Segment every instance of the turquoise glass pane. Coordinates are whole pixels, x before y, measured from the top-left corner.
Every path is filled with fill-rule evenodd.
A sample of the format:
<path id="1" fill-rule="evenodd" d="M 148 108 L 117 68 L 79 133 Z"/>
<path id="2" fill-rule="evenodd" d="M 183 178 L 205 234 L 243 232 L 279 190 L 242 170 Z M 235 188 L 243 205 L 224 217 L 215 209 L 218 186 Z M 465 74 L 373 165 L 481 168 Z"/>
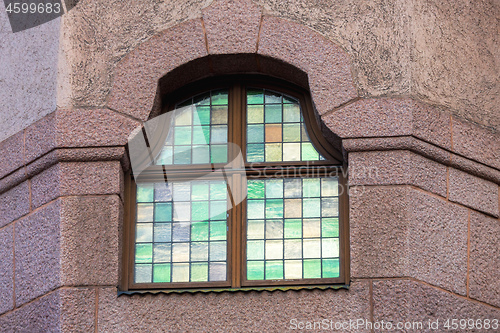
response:
<path id="1" fill-rule="evenodd" d="M 157 162 L 156 164 L 163 164 L 168 165 L 173 163 L 173 148 L 170 146 L 165 146 L 161 152 Z"/>
<path id="2" fill-rule="evenodd" d="M 247 104 L 263 104 L 264 102 L 264 93 L 262 89 L 248 89 L 247 92 Z"/>
<path id="3" fill-rule="evenodd" d="M 134 273 L 134 277 L 135 283 L 151 283 L 152 279 L 152 265 L 150 264 L 136 264 L 135 266 Z"/>
<path id="4" fill-rule="evenodd" d="M 197 106 L 195 111 L 193 115 L 193 124 L 196 125 L 206 125 L 210 124 L 210 107 L 208 106 Z"/>
<path id="5" fill-rule="evenodd" d="M 209 196 L 209 184 L 207 183 L 195 183 L 193 184 L 192 185 L 192 200 L 208 200 Z"/>
<path id="6" fill-rule="evenodd" d="M 282 218 L 283 216 L 283 200 L 281 199 L 266 199 L 266 215 L 265 213 L 266 218 Z"/>
<path id="7" fill-rule="evenodd" d="M 153 282 L 156 283 L 166 283 L 171 281 L 171 264 L 167 263 L 163 264 L 157 264 L 153 265 Z"/>
<path id="8" fill-rule="evenodd" d="M 206 222 L 193 222 L 191 228 L 191 240 L 194 241 L 206 241 L 210 238 L 208 238 L 209 234 L 209 222 L 204 221 Z"/>
<path id="9" fill-rule="evenodd" d="M 302 180 L 303 184 L 303 196 L 306 197 L 320 197 L 320 179 L 318 178 L 307 178 Z"/>
<path id="10" fill-rule="evenodd" d="M 283 198 L 283 180 L 281 179 L 271 179 L 266 181 L 266 198 Z"/>
<path id="11" fill-rule="evenodd" d="M 259 143 L 264 142 L 264 125 L 258 124 L 254 125 L 248 125 L 247 128 L 247 142 L 252 143 Z"/>
<path id="12" fill-rule="evenodd" d="M 213 200 L 225 200 L 227 196 L 227 187 L 225 182 L 212 182 L 210 185 L 210 199 Z"/>
<path id="13" fill-rule="evenodd" d="M 248 219 L 263 219 L 264 217 L 264 211 L 265 201 L 263 200 L 248 200 L 247 203 L 247 215 Z"/>
<path id="14" fill-rule="evenodd" d="M 190 164 L 191 162 L 191 150 L 189 147 L 185 146 L 175 146 L 174 149 L 174 164 Z"/>
<path id="15" fill-rule="evenodd" d="M 227 161 L 227 145 L 211 145 L 211 163 L 226 163 Z"/>
<path id="16" fill-rule="evenodd" d="M 208 281 L 208 263 L 192 263 L 191 266 L 191 282 L 203 282 Z"/>
<path id="17" fill-rule="evenodd" d="M 339 225 L 338 218 L 323 218 L 322 221 L 322 237 L 338 237 L 339 235 Z"/>
<path id="18" fill-rule="evenodd" d="M 248 261 L 247 264 L 247 280 L 263 280 L 264 278 L 264 261 Z"/>
<path id="19" fill-rule="evenodd" d="M 265 114 L 265 122 L 268 123 L 281 123 L 282 121 L 282 105 L 280 104 L 273 104 L 271 105 L 265 105 L 265 110 L 264 108 Z"/>
<path id="20" fill-rule="evenodd" d="M 169 203 L 156 203 L 155 206 L 154 218 L 155 222 L 159 222 L 159 221 L 163 222 L 168 221 L 172 221 L 172 203 L 168 202 Z"/>
<path id="21" fill-rule="evenodd" d="M 210 142 L 210 126 L 196 126 L 194 127 L 193 128 L 193 144 L 196 145 L 208 145 Z"/>
<path id="22" fill-rule="evenodd" d="M 228 92 L 224 90 L 220 91 L 213 91 L 212 94 L 212 105 L 227 105 L 228 103 Z"/>
<path id="23" fill-rule="evenodd" d="M 206 164 L 210 163 L 210 150 L 208 145 L 204 145 L 206 146 L 193 146 L 192 151 L 192 163 L 195 164 Z"/>
<path id="24" fill-rule="evenodd" d="M 267 90 L 265 92 L 265 103 L 267 104 L 282 103 L 282 95 L 279 93 L 274 92 Z"/>
<path id="25" fill-rule="evenodd" d="M 148 243 L 144 244 L 136 244 L 135 255 L 135 262 L 138 263 L 150 263 L 152 262 L 153 252 L 153 248 L 151 243 Z"/>
<path id="26" fill-rule="evenodd" d="M 321 260 L 319 259 L 305 259 L 303 263 L 304 274 L 304 278 L 321 278 Z"/>
<path id="27" fill-rule="evenodd" d="M 306 161 L 307 160 L 318 160 L 319 158 L 319 154 L 316 150 L 311 143 L 303 142 L 302 145 L 302 160 Z"/>
<path id="28" fill-rule="evenodd" d="M 247 242 L 247 259 L 252 260 L 263 260 L 264 258 L 264 241 L 262 240 L 258 240 L 252 241 L 254 240 L 250 240 L 248 241 Z"/>
<path id="29" fill-rule="evenodd" d="M 142 185 L 137 185 L 137 199 L 136 197 L 137 202 L 153 202 L 153 198 L 154 190 L 152 185 L 144 185 L 140 184 Z"/>
<path id="30" fill-rule="evenodd" d="M 204 221 L 209 219 L 209 202 L 207 201 L 199 201 L 195 202 L 192 202 L 191 209 L 192 209 L 191 218 L 192 221 Z"/>
<path id="31" fill-rule="evenodd" d="M 226 221 L 211 221 L 210 224 L 210 240 L 225 240 L 226 238 L 226 231 L 227 225 Z"/>
<path id="32" fill-rule="evenodd" d="M 301 238 L 302 236 L 302 220 L 300 219 L 285 219 L 284 224 L 284 234 L 285 238 Z"/>
<path id="33" fill-rule="evenodd" d="M 211 201 L 210 204 L 210 219 L 213 220 L 226 220 L 227 218 L 227 202 L 225 201 Z"/>
<path id="34" fill-rule="evenodd" d="M 303 217 L 320 217 L 321 210 L 320 212 L 321 205 L 320 202 L 321 199 L 317 198 L 313 198 L 311 199 L 303 199 Z"/>
<path id="35" fill-rule="evenodd" d="M 340 276 L 340 270 L 339 259 L 323 259 L 322 262 L 323 276 L 321 277 L 326 278 L 335 278 Z"/>
<path id="36" fill-rule="evenodd" d="M 248 196 L 247 194 L 248 199 L 256 199 L 264 198 L 265 196 L 265 184 L 264 180 L 248 180 L 247 183 L 247 188 Z"/>
<path id="37" fill-rule="evenodd" d="M 266 259 L 265 266 L 265 276 L 266 280 L 273 279 L 283 279 L 283 261 L 279 260 L 280 261 L 267 261 Z"/>
<path id="38" fill-rule="evenodd" d="M 264 160 L 264 144 L 248 144 L 247 147 L 247 161 L 250 162 L 263 162 Z"/>
<path id="39" fill-rule="evenodd" d="M 191 132 L 192 128 L 190 127 L 175 127 L 174 134 L 174 145 L 187 145 L 191 144 Z"/>

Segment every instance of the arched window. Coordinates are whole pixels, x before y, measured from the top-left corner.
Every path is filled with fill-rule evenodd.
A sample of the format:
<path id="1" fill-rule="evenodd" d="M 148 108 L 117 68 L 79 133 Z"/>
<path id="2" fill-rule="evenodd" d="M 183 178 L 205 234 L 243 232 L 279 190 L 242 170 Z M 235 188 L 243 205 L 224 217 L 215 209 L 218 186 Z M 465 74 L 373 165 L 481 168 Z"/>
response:
<path id="1" fill-rule="evenodd" d="M 283 81 L 255 76 L 231 76 L 192 84 L 164 98 L 164 112 L 149 130 L 143 130 L 147 149 L 138 149 L 139 153 L 150 157 L 150 163 L 142 167 L 130 184 L 129 225 L 127 229 L 125 289 L 241 288 L 262 286 L 348 283 L 347 244 L 347 201 L 342 173 L 341 155 L 324 139 L 314 115 L 312 103 L 306 91 Z M 131 153 L 132 166 L 136 157 Z"/>

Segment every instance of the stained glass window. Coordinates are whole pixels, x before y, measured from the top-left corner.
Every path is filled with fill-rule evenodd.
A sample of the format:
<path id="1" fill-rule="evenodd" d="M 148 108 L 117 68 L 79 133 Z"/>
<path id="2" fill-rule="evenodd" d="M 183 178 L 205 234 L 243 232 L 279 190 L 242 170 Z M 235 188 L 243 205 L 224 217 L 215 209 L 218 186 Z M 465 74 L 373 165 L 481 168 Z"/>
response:
<path id="1" fill-rule="evenodd" d="M 240 288 L 258 286 L 346 283 L 343 230 L 344 220 L 342 204 L 346 202 L 345 193 L 341 190 L 343 182 L 341 156 L 322 138 L 318 138 L 307 95 L 303 90 L 287 87 L 286 91 L 261 88 L 254 81 L 242 82 L 229 81 L 225 86 L 219 84 L 189 98 L 180 98 L 164 119 L 146 128 L 151 133 L 158 127 L 164 132 L 152 135 L 158 141 L 142 140 L 148 144 L 143 151 L 152 156 L 144 168 L 144 177 L 134 175 L 133 191 L 136 201 L 131 215 L 135 219 L 131 229 L 130 239 L 133 247 L 128 264 L 131 278 L 127 285 L 131 288 Z M 233 163 L 239 157 L 241 162 Z"/>

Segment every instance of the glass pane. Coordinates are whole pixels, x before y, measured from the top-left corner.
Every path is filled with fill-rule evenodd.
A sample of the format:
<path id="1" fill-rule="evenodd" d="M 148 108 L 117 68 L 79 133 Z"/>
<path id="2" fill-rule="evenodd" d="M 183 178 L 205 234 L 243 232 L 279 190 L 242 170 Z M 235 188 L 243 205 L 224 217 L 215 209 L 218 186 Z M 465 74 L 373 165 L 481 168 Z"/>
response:
<path id="1" fill-rule="evenodd" d="M 340 270 L 339 259 L 323 259 L 322 262 L 322 266 L 323 278 L 335 278 L 340 276 Z"/>
<path id="2" fill-rule="evenodd" d="M 265 276 L 266 280 L 283 279 L 283 261 L 279 260 L 280 261 L 266 261 L 265 264 Z"/>
<path id="3" fill-rule="evenodd" d="M 153 282 L 158 283 L 163 283 L 170 282 L 171 280 L 171 264 L 157 264 L 153 265 Z"/>
<path id="4" fill-rule="evenodd" d="M 303 261 L 304 274 L 304 278 L 321 278 L 321 260 L 319 259 L 307 259 Z"/>
<path id="5" fill-rule="evenodd" d="M 247 280 L 263 280 L 264 278 L 264 261 L 249 261 L 247 267 Z"/>
<path id="6" fill-rule="evenodd" d="M 300 260 L 285 260 L 285 279 L 301 279 L 302 277 L 302 261 Z"/>
<path id="7" fill-rule="evenodd" d="M 136 264 L 134 269 L 135 283 L 151 283 L 152 279 L 152 265 L 150 264 Z"/>
<path id="8" fill-rule="evenodd" d="M 247 145 L 246 158 L 248 162 L 270 162 L 293 161 L 312 161 L 323 159 L 310 142 L 301 113 L 299 101 L 288 96 L 273 91 L 258 89 L 249 89 L 247 92 L 247 120 L 246 137 Z"/>

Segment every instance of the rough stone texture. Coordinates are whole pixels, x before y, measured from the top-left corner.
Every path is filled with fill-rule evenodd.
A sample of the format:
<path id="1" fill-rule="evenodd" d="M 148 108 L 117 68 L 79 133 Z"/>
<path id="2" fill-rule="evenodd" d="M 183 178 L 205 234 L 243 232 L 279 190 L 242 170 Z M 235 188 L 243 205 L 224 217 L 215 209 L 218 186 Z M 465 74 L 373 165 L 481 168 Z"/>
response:
<path id="1" fill-rule="evenodd" d="M 156 98 L 158 80 L 168 72 L 178 66 L 195 59 L 207 55 L 205 40 L 201 20 L 192 20 L 167 30 L 151 38 L 131 52 L 119 63 L 115 70 L 113 86 L 107 105 L 111 108 L 125 113 L 142 120 L 147 120 L 153 107 L 160 102 Z"/>
<path id="2" fill-rule="evenodd" d="M 0 195 L 0 227 L 1 227 L 11 222 L 28 213 L 30 210 L 29 185 L 27 180 L 25 182 L 19 185 Z"/>
<path id="3" fill-rule="evenodd" d="M 99 312 L 98 327 L 100 331 L 111 332 L 140 332 L 145 331 L 160 332 L 168 326 L 168 330 L 175 331 L 213 332 L 217 331 L 232 332 L 282 332 L 290 329 L 290 320 L 295 318 L 299 321 L 309 321 L 326 319 L 336 321 L 369 317 L 369 294 L 368 281 L 352 282 L 350 290 L 328 290 L 273 292 L 233 292 L 186 295 L 163 295 L 125 296 L 117 297 L 115 288 L 103 288 L 99 290 Z M 365 330 L 357 330 L 354 332 L 370 332 Z"/>
<path id="4" fill-rule="evenodd" d="M 386 280 L 373 282 L 373 293 L 374 321 L 379 321 L 391 322 L 395 328 L 398 322 L 422 322 L 423 325 L 421 329 L 415 329 L 405 330 L 405 332 L 443 332 L 448 330 L 443 327 L 446 320 L 455 318 L 466 319 L 500 319 L 500 310 L 478 303 L 469 301 L 463 298 L 429 286 L 417 281 L 401 280 Z M 439 326 L 437 330 L 429 329 L 428 322 L 430 320 L 434 322 L 439 319 Z M 467 332 L 484 332 L 484 330 L 467 330 Z M 375 330 L 375 332 L 380 332 L 380 330 Z M 394 330 L 401 332 L 403 330 Z"/>
<path id="5" fill-rule="evenodd" d="M 450 167 L 449 182 L 449 200 L 451 201 L 460 203 L 464 205 L 497 217 L 499 216 L 499 192 L 498 185 L 483 179 L 471 175 L 462 171 Z"/>
<path id="6" fill-rule="evenodd" d="M 119 232 L 122 219 L 120 197 L 116 196 L 81 197 L 64 198 L 61 202 L 61 280 L 63 285 L 117 285 L 119 276 L 118 264 L 120 255 L 119 250 Z"/>
<path id="7" fill-rule="evenodd" d="M 8 226 L 0 230 L 0 301 L 0 314 L 1 314 L 12 309 L 14 305 L 13 294 L 13 274 L 14 261 L 13 254 L 13 226 Z"/>
<path id="8" fill-rule="evenodd" d="M 397 150 L 393 151 L 381 151 L 359 152 L 349 153 L 349 185 L 413 185 L 445 197 L 447 192 L 447 171 L 445 166 L 406 150 Z"/>
<path id="9" fill-rule="evenodd" d="M 53 112 L 26 128 L 25 141 L 24 145 L 25 153 L 25 163 L 27 164 L 33 160 L 45 154 L 55 148 L 57 144 L 56 139 L 56 112 Z M 77 122 L 73 122 L 71 125 L 74 129 L 81 125 Z"/>
<path id="10" fill-rule="evenodd" d="M 60 326 L 62 332 L 94 332 L 95 328 L 95 310 L 96 306 L 95 302 L 96 298 L 96 289 L 78 288 L 65 288 L 59 290 L 60 304 Z"/>
<path id="11" fill-rule="evenodd" d="M 58 200 L 34 212 L 25 218 L 16 223 L 15 242 L 15 279 L 16 307 L 46 293 L 60 286 L 60 201 Z"/>
<path id="12" fill-rule="evenodd" d="M 32 180 L 32 198 L 33 208 L 38 207 L 60 196 L 99 194 L 121 194 L 123 189 L 122 186 L 122 173 L 119 161 L 104 161 L 102 162 L 65 162 L 55 165 L 36 176 Z"/>
<path id="13" fill-rule="evenodd" d="M 496 127 L 500 126 L 499 101 L 499 71 L 496 59 L 499 47 L 498 32 L 500 7 L 496 1 L 449 1 L 421 0 L 357 1 L 351 0 L 311 2 L 296 0 L 283 2 L 276 0 L 258 0 L 264 7 L 264 13 L 293 20 L 314 29 L 329 39 L 336 42 L 348 52 L 352 59 L 357 86 L 363 96 L 405 95 L 409 93 L 413 96 L 452 108 L 454 112 L 484 125 Z"/>
<path id="14" fill-rule="evenodd" d="M 408 246 L 407 250 L 410 276 L 461 295 L 466 295 L 467 257 L 467 244 L 468 212 L 466 208 L 451 204 L 445 201 L 418 191 L 411 191 L 409 200 L 412 204 L 408 221 L 409 226 L 407 232 Z"/>
<path id="15" fill-rule="evenodd" d="M 19 169 L 16 171 L 1 179 L 0 180 L 0 195 L 26 180 L 26 168 L 22 167 L 24 168 Z"/>
<path id="16" fill-rule="evenodd" d="M 408 187 L 368 187 L 356 186 L 356 192 L 350 198 L 351 273 L 351 277 L 393 277 L 410 276 L 457 293 L 465 295 L 467 267 L 467 210 L 461 207 Z"/>
<path id="17" fill-rule="evenodd" d="M 0 138 L 0 156 L 3 156 L 0 160 L 0 179 L 15 170 L 23 166 L 24 160 L 23 152 L 24 140 L 24 134 L 22 131 L 14 135 L 3 141 L 2 142 Z"/>
<path id="18" fill-rule="evenodd" d="M 60 28 L 60 18 L 27 30 L 12 34 L 5 9 L 0 14 L 0 53 L 0 84 L 2 88 L 0 92 L 0 142 L 56 109 L 56 89 Z M 3 30 L 2 25 L 9 28 Z"/>
<path id="19" fill-rule="evenodd" d="M 260 34 L 258 54 L 276 58 L 294 65 L 308 74 L 311 93 L 316 109 L 320 115 L 356 97 L 357 92 L 353 84 L 350 63 L 347 53 L 339 47 L 312 30 L 291 21 L 265 16 L 263 20 Z"/>
<path id="20" fill-rule="evenodd" d="M 416 101 L 412 109 L 412 135 L 425 141 L 446 149 L 451 150 L 451 120 L 448 112 L 443 108 Z"/>
<path id="21" fill-rule="evenodd" d="M 256 52 L 260 21 L 261 19 L 261 8 L 253 3 L 251 0 L 216 0 L 209 6 L 203 10 L 203 18 L 206 30 L 208 45 L 209 54 L 253 53 Z"/>
<path id="22" fill-rule="evenodd" d="M 471 212 L 470 231 L 470 258 L 469 297 L 500 307 L 500 280 L 498 276 L 500 269 L 500 246 L 499 242 L 500 236 L 500 221 L 475 212 Z"/>
<path id="23" fill-rule="evenodd" d="M 500 128 L 496 131 L 482 127 L 467 121 L 454 117 L 452 118 L 453 137 L 453 151 L 465 156 L 476 160 L 489 166 L 500 169 Z"/>

